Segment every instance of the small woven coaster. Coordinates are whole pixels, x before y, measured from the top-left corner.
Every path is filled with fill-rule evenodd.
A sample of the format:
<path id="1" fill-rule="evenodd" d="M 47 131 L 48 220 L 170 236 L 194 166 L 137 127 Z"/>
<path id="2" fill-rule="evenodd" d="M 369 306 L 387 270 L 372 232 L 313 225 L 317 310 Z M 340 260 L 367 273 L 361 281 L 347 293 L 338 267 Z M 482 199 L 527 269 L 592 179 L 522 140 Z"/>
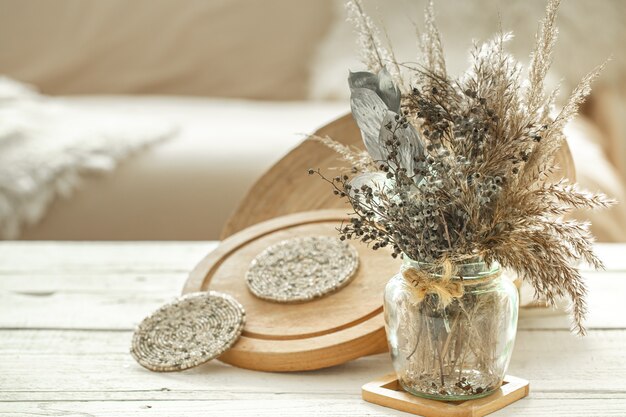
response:
<path id="1" fill-rule="evenodd" d="M 229 348 L 237 341 L 244 327 L 245 313 L 241 304 L 231 296 L 218 292 L 211 291 L 187 294 L 161 307 L 143 320 L 136 329 L 132 339 L 131 354 L 139 364 L 152 371 L 179 371 L 199 365 L 218 356 Z"/>
<path id="2" fill-rule="evenodd" d="M 246 281 L 251 292 L 257 297 L 270 301 L 285 303 L 292 303 L 309 301 L 323 296 L 338 290 L 348 284 L 355 275 L 359 263 L 358 254 L 354 247 L 334 237 L 322 236 L 311 236 L 284 240 L 267 248 L 253 260 L 246 274 Z"/>

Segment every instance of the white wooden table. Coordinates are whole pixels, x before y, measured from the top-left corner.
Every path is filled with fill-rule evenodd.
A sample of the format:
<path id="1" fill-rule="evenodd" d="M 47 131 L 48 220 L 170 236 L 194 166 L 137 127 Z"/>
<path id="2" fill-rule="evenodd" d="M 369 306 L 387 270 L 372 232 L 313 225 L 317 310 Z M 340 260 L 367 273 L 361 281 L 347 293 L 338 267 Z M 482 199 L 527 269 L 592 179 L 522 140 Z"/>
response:
<path id="1" fill-rule="evenodd" d="M 133 327 L 148 313 L 179 293 L 187 273 L 201 257 L 216 245 L 210 242 L 91 243 L 48 243 L 0 242 L 0 416 L 279 416 L 365 416 L 408 415 L 361 401 L 360 385 L 392 370 L 387 354 L 363 358 L 344 365 L 320 371 L 289 374 L 262 373 L 239 369 L 214 361 L 195 369 L 178 373 L 152 373 L 137 365 L 128 352 Z M 541 310 L 523 311 L 510 373 L 531 380 L 531 396 L 497 412 L 493 416 L 626 416 L 626 245 L 598 245 L 598 252 L 607 264 L 607 272 L 585 272 L 590 287 L 588 337 L 579 338 L 568 333 L 569 319 L 562 314 Z"/>

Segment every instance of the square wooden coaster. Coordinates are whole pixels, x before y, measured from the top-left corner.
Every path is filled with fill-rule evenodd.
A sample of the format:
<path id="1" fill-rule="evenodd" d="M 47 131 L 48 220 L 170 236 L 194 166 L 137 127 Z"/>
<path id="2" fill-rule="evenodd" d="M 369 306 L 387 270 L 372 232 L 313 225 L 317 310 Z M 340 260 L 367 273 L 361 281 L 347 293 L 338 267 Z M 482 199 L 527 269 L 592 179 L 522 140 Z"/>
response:
<path id="1" fill-rule="evenodd" d="M 403 390 L 398 381 L 396 374 L 390 374 L 362 386 L 362 398 L 366 401 L 386 407 L 426 417 L 481 417 L 496 411 L 528 395 L 529 391 L 529 382 L 523 379 L 507 375 L 500 389 L 488 396 L 482 398 L 464 401 L 452 402 L 446 402 L 423 398 L 410 394 Z"/>

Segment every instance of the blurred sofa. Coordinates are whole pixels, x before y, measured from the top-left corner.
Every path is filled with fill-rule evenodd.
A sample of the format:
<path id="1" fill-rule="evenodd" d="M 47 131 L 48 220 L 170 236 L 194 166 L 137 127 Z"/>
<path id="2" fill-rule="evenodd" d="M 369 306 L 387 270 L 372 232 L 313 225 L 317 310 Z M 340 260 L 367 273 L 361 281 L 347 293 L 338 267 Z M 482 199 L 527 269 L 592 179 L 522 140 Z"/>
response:
<path id="1" fill-rule="evenodd" d="M 56 199 L 41 222 L 24 229 L 21 239 L 102 240 L 206 240 L 218 238 L 223 224 L 256 179 L 285 153 L 299 144 L 306 134 L 349 110 L 346 103 L 267 102 L 168 96 L 117 96 L 76 96 L 62 98 L 67 106 L 96 111 L 123 111 L 143 118 L 152 117 L 171 122 L 178 129 L 174 137 L 151 147 L 123 162 L 111 173 L 88 177 L 71 198 Z"/>
<path id="2" fill-rule="evenodd" d="M 0 0 L 0 73 L 35 85 L 45 94 L 62 96 L 66 105 L 92 109 L 110 109 L 172 121 L 178 128 L 177 136 L 130 159 L 109 175 L 89 178 L 71 199 L 55 201 L 42 222 L 24 229 L 23 239 L 130 240 L 200 240 L 217 238 L 223 223 L 254 180 L 311 131 L 348 111 L 346 79 L 348 69 L 360 68 L 340 0 L 229 0 L 107 0 Z M 563 79 L 564 90 L 602 58 L 613 55 L 615 66 L 607 73 L 584 110 L 585 115 L 570 128 L 571 143 L 579 179 L 585 187 L 605 191 L 619 199 L 626 198 L 624 188 L 626 149 L 624 145 L 625 87 L 622 43 L 626 38 L 624 24 L 626 6 L 618 0 L 596 3 L 573 0 L 562 5 L 562 42 L 565 46 L 557 51 L 553 80 Z M 518 56 L 529 50 L 537 20 L 542 16 L 542 2 L 492 0 L 452 1 L 436 1 L 442 30 L 452 68 L 461 69 L 470 37 L 482 37 L 498 29 L 498 15 L 504 28 L 514 30 L 518 36 L 511 49 Z M 410 61 L 415 45 L 410 20 L 419 22 L 423 0 L 411 5 L 415 18 L 406 18 L 404 1 L 384 1 L 374 15 L 400 24 L 388 25 L 394 44 Z M 626 240 L 626 209 L 622 206 L 592 217 L 595 233 L 604 241 Z M 591 31 L 599 36 L 583 36 Z"/>

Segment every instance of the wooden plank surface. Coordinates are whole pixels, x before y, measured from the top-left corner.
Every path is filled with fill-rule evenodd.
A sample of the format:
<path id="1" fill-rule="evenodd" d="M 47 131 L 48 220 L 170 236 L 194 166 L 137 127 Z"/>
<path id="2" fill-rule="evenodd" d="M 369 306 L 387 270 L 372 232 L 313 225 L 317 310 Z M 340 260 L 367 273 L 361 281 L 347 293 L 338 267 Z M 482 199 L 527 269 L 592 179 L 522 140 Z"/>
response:
<path id="1" fill-rule="evenodd" d="M 358 393 L 361 385 L 376 377 L 393 372 L 387 354 L 374 355 L 338 366 L 314 372 L 286 373 L 265 373 L 235 368 L 217 361 L 180 373 L 154 373 L 141 368 L 128 354 L 131 332 L 89 331 L 56 331 L 6 330 L 1 332 L 0 349 L 3 353 L 2 376 L 0 399 L 32 400 L 75 399 L 72 393 L 80 393 L 83 398 L 91 400 L 123 400 L 135 395 L 135 399 L 185 399 L 188 391 L 206 392 L 218 398 L 228 398 L 232 395 L 250 392 L 310 394 L 338 393 L 347 394 Z M 562 331 L 520 331 L 509 373 L 523 375 L 533 383 L 532 392 L 557 393 L 585 392 L 595 394 L 608 393 L 626 393 L 626 379 L 621 371 L 626 361 L 626 330 L 593 331 L 584 339 L 574 337 Z M 177 397 L 179 392 L 184 393 L 182 398 Z M 137 390 L 132 395 L 127 392 Z"/>
<path id="2" fill-rule="evenodd" d="M 10 276 L 6 278 L 0 272 L 0 328 L 77 329 L 130 330 L 150 312 L 160 305 L 179 294 L 187 274 L 179 271 L 167 272 L 128 272 L 113 274 L 103 273 L 99 274 L 87 273 L 74 276 L 46 275 L 42 273 L 34 273 L 28 276 Z M 585 272 L 590 289 L 588 299 L 589 313 L 586 326 L 591 329 L 624 328 L 625 316 L 616 312 L 624 309 L 623 294 L 626 294 L 626 279 L 619 279 L 626 276 L 626 272 Z M 535 309 L 521 311 L 519 329 L 563 329 L 569 326 L 569 317 L 562 310 Z M 78 308 L 82 314 L 75 314 Z"/>
<path id="3" fill-rule="evenodd" d="M 408 415 L 364 402 L 360 398 L 360 385 L 392 371 L 388 355 L 376 355 L 324 370 L 291 374 L 264 373 L 238 369 L 216 361 L 186 372 L 161 374 L 149 372 L 135 363 L 128 352 L 133 327 L 148 312 L 179 293 L 187 273 L 204 254 L 216 245 L 210 242 L 150 243 L 13 243 L 0 243 L 0 416 L 205 416 L 209 415 L 309 416 L 359 416 Z M 514 354 L 509 373 L 531 380 L 531 396 L 494 414 L 498 416 L 591 416 L 626 416 L 626 308 L 621 299 L 626 290 L 626 245 L 598 245 L 598 251 L 607 263 L 607 273 L 586 272 L 590 286 L 589 337 L 579 338 L 568 333 L 569 322 L 565 314 L 543 310 L 523 311 Z"/>
<path id="4" fill-rule="evenodd" d="M 392 416 L 407 417 L 412 415 L 364 402 L 358 397 L 346 398 L 329 395 L 320 399 L 310 398 L 248 398 L 230 402 L 199 399 L 195 401 L 159 401 L 89 402 L 49 402 L 11 403 L 7 405 L 6 411 L 0 411 L 0 415 L 13 417 L 42 416 L 70 416 L 75 417 L 98 416 L 158 416 L 179 417 L 238 416 L 269 417 L 282 416 L 286 417 L 303 416 L 338 417 L 370 416 L 375 417 Z M 574 398 L 545 399 L 532 395 L 490 415 L 496 417 L 509 415 L 514 416 L 541 417 L 588 417 L 592 416 L 611 417 L 623 417 L 626 406 L 626 399 L 611 399 L 610 405 L 598 399 Z"/>

